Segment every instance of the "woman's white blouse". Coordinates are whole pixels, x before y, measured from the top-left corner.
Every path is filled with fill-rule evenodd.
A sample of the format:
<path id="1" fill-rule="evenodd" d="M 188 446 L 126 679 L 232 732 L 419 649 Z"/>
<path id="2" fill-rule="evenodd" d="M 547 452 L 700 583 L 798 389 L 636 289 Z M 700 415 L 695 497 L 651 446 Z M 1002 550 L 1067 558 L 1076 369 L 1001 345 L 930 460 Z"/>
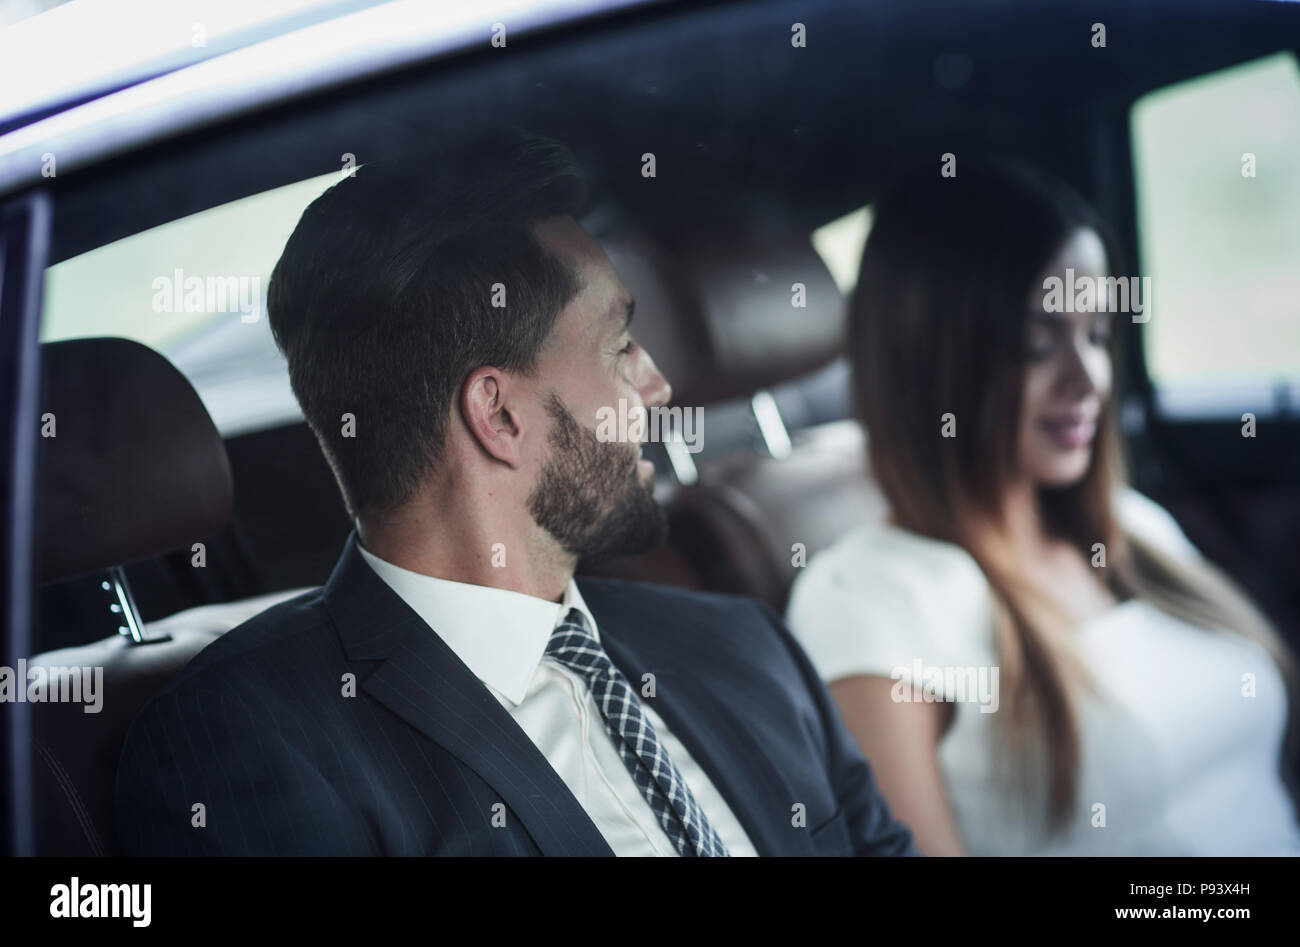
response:
<path id="1" fill-rule="evenodd" d="M 825 682 L 861 675 L 893 678 L 895 699 L 926 699 L 925 682 L 954 702 L 953 723 L 939 743 L 939 762 L 959 832 L 970 854 L 1300 855 L 1300 827 L 1278 767 L 1287 703 L 1282 676 L 1265 650 L 1243 636 L 1195 627 L 1135 598 L 1077 628 L 1076 648 L 1104 697 L 1079 696 L 1077 708 L 1081 747 L 1079 791 L 1074 812 L 1062 830 L 1049 834 L 1042 819 L 1042 789 L 1026 788 L 1024 766 L 1018 767 L 997 719 L 993 670 L 998 666 L 990 591 L 983 573 L 964 549 L 882 523 L 860 526 L 814 557 L 795 583 L 786 619 Z M 1121 496 L 1118 513 L 1126 530 L 1175 555 L 1199 556 L 1167 511 L 1132 490 Z"/>

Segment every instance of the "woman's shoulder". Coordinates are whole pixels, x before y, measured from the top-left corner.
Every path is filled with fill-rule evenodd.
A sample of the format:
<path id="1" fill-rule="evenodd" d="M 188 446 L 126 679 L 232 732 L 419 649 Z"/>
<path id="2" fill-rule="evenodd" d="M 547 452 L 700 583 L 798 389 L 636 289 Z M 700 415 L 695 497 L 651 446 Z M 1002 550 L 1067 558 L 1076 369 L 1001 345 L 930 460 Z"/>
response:
<path id="1" fill-rule="evenodd" d="M 938 587 L 953 583 L 987 587 L 982 571 L 972 556 L 961 546 L 932 538 L 881 520 L 860 524 L 812 557 L 796 584 L 833 585 L 848 583 L 848 587 L 863 592 L 876 592 L 885 586 L 923 591 L 929 597 Z"/>
<path id="2" fill-rule="evenodd" d="M 991 643 L 992 612 L 988 581 L 974 559 L 960 546 L 930 538 L 883 521 L 859 525 L 814 556 L 795 581 L 787 611 L 787 622 L 827 681 L 862 673 L 889 676 L 889 669 L 919 658 L 932 663 L 966 663 Z"/>
<path id="3" fill-rule="evenodd" d="M 1200 558 L 1200 553 L 1187 537 L 1174 518 L 1165 508 L 1135 489 L 1126 485 L 1118 490 L 1114 498 L 1115 514 L 1125 533 L 1167 554 L 1181 558 Z"/>

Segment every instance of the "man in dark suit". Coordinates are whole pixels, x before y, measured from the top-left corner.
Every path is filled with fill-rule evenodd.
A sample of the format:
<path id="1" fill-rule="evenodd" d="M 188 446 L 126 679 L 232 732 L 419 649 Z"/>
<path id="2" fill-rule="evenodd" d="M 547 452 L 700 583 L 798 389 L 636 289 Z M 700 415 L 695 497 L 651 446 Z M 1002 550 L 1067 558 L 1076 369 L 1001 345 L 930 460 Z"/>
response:
<path id="1" fill-rule="evenodd" d="M 600 434 L 601 409 L 634 412 L 667 403 L 670 386 L 629 333 L 633 302 L 602 250 L 574 219 L 583 202 L 581 179 L 562 147 L 528 135 L 493 137 L 429 165 L 366 165 L 321 196 L 304 213 L 272 275 L 268 299 L 272 330 L 287 358 L 294 392 L 336 475 L 355 528 L 327 585 L 257 615 L 210 646 L 145 706 L 128 735 L 116 782 L 120 840 L 136 854 L 791 855 L 914 854 L 910 832 L 894 820 L 812 667 L 774 613 L 747 599 L 572 577 L 579 557 L 646 550 L 664 539 L 665 520 L 652 495 L 653 469 L 634 442 Z"/>

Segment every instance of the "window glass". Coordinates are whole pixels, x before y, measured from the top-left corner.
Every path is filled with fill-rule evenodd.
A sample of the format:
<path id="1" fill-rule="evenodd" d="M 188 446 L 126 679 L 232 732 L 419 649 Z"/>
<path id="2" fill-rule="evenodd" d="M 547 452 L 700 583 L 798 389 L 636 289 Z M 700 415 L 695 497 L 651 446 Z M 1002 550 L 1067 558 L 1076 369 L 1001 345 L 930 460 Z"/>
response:
<path id="1" fill-rule="evenodd" d="M 1150 320 L 1143 326 L 1146 364 L 1163 406 L 1171 412 L 1206 415 L 1273 408 L 1294 395 L 1300 382 L 1300 70 L 1293 54 L 1279 54 L 1153 92 L 1136 103 L 1131 116 L 1142 274 L 1151 278 Z"/>
<path id="2" fill-rule="evenodd" d="M 811 236 L 813 246 L 826 265 L 841 292 L 847 296 L 855 287 L 863 251 L 872 221 L 871 210 L 868 205 L 827 223 L 817 229 Z"/>
<path id="3" fill-rule="evenodd" d="M 221 433 L 226 436 L 268 426 L 301 416 L 289 386 L 286 365 L 274 344 L 265 313 L 266 287 L 273 267 L 306 205 L 340 178 L 336 172 L 232 202 L 131 236 L 49 267 L 46 271 L 41 341 L 94 336 L 117 336 L 141 342 L 166 356 L 194 385 Z"/>

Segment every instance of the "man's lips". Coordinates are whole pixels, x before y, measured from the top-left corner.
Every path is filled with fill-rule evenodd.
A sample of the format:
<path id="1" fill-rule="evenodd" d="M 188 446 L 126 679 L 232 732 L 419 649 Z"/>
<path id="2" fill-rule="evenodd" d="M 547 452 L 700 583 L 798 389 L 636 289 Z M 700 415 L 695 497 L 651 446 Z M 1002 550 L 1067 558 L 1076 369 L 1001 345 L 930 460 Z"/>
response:
<path id="1" fill-rule="evenodd" d="M 636 457 L 637 474 L 644 476 L 648 474 L 652 478 L 654 474 L 654 463 L 643 456 L 644 441 L 638 447 Z"/>

